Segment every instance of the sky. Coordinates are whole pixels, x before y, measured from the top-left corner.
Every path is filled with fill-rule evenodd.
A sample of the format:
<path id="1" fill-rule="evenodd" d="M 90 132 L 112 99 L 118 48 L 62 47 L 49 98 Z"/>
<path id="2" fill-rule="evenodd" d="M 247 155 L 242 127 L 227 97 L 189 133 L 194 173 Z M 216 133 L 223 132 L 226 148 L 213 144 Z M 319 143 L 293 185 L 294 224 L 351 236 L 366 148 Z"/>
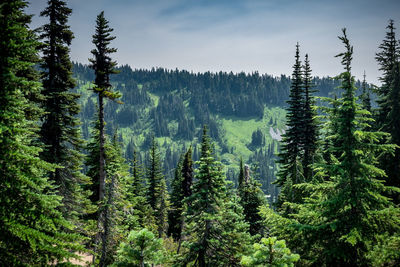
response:
<path id="1" fill-rule="evenodd" d="M 116 38 L 111 45 L 119 50 L 112 56 L 120 64 L 127 64 L 134 68 L 143 68 L 162 67 L 170 69 L 183 69 L 196 72 L 212 71 L 243 72 L 250 73 L 256 71 L 276 76 L 283 74 L 291 75 L 294 62 L 295 46 L 299 42 L 302 59 L 308 53 L 314 76 L 335 76 L 343 70 L 339 59 L 334 56 L 343 51 L 344 47 L 338 37 L 341 33 L 341 29 L 345 27 L 351 43 L 354 47 L 353 74 L 357 79 L 361 79 L 365 70 L 367 81 L 379 85 L 380 72 L 374 58 L 380 44 L 384 38 L 389 18 L 393 19 L 397 27 L 396 34 L 400 37 L 400 0 L 256 0 L 67 0 L 67 5 L 74 10 L 68 22 L 75 36 L 71 46 L 71 60 L 86 64 L 91 56 L 90 51 L 94 46 L 91 42 L 95 27 L 96 16 L 103 10 Z M 26 12 L 34 15 L 31 26 L 35 28 L 45 23 L 48 19 L 38 16 L 45 7 L 48 0 L 31 0 Z"/>

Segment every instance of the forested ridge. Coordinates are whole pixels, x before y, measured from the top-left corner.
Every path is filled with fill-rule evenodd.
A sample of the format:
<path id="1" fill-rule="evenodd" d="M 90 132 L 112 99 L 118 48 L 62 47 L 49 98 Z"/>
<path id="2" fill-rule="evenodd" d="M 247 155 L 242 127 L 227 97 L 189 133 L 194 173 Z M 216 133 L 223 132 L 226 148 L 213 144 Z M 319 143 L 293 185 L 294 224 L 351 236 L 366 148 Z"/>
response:
<path id="1" fill-rule="evenodd" d="M 88 64 L 72 63 L 70 47 L 74 36 L 68 23 L 73 10 L 63 0 L 49 0 L 40 15 L 48 22 L 34 31 L 29 26 L 32 17 L 25 13 L 27 1 L 11 0 L 0 4 L 0 178 L 0 263 L 5 266 L 156 266 L 398 266 L 400 262 L 400 51 L 394 20 L 389 20 L 385 35 L 375 55 L 381 74 L 381 86 L 368 85 L 365 73 L 361 83 L 351 74 L 354 49 L 345 27 L 337 38 L 343 49 L 333 60 L 342 65 L 342 72 L 323 78 L 313 77 L 312 51 L 301 57 L 301 44 L 294 45 L 292 75 L 276 77 L 256 73 L 197 73 L 159 68 L 147 70 L 118 65 L 114 58 L 118 50 L 112 45 L 116 37 L 104 11 L 97 15 L 92 37 L 92 47 Z"/>
<path id="2" fill-rule="evenodd" d="M 124 146 L 126 159 L 132 159 L 134 149 L 139 148 L 139 157 L 144 158 L 146 153 L 140 148 L 149 149 L 152 134 L 156 137 L 163 146 L 164 160 L 164 173 L 168 179 L 172 178 L 180 153 L 191 144 L 195 146 L 194 157 L 196 161 L 200 158 L 198 148 L 202 126 L 207 124 L 210 134 L 217 146 L 218 152 L 228 172 L 228 178 L 237 184 L 238 166 L 240 157 L 244 157 L 248 164 L 258 166 L 256 172 L 262 184 L 262 190 L 275 199 L 278 191 L 272 183 L 275 179 L 277 169 L 274 155 L 279 148 L 278 138 L 272 137 L 270 131 L 283 132 L 285 128 L 284 108 L 288 99 L 291 80 L 288 76 L 275 77 L 268 75 L 238 73 L 238 74 L 222 72 L 216 73 L 192 73 L 187 71 L 167 70 L 162 68 L 147 70 L 133 69 L 129 66 L 116 67 L 118 73 L 111 76 L 111 82 L 116 90 L 122 94 L 122 105 L 110 101 L 105 104 L 107 126 L 110 136 L 116 128 L 120 132 L 119 137 Z M 87 89 L 94 78 L 94 72 L 88 65 L 73 63 L 73 75 L 78 81 L 77 92 L 82 94 L 81 100 L 82 110 L 80 116 L 83 123 L 83 134 L 86 140 L 90 135 L 90 123 L 96 108 L 95 99 Z M 321 78 L 313 77 L 313 83 L 320 89 L 315 94 L 325 98 L 338 92 L 339 81 L 329 77 Z M 231 119 L 235 126 L 247 121 L 252 131 L 245 131 L 242 136 L 246 143 L 237 148 L 232 142 L 231 131 L 244 131 L 240 129 L 232 129 L 223 121 Z M 355 86 L 361 87 L 359 80 Z"/>

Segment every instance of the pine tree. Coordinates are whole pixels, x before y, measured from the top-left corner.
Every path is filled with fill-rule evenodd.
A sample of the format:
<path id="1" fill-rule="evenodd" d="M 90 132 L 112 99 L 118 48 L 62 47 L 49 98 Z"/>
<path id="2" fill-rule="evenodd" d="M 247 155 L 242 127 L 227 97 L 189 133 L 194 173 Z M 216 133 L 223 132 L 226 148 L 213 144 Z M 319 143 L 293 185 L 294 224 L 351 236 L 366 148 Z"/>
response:
<path id="1" fill-rule="evenodd" d="M 382 71 L 382 77 L 380 77 L 380 81 L 382 82 L 382 86 L 378 88 L 378 98 L 377 102 L 379 106 L 377 118 L 377 122 L 379 129 L 389 132 L 386 126 L 386 115 L 390 112 L 391 108 L 389 103 L 390 99 L 389 98 L 390 86 L 393 79 L 392 72 L 394 67 L 398 61 L 399 55 L 399 45 L 396 39 L 395 32 L 394 21 L 389 19 L 389 23 L 387 27 L 386 37 L 383 41 L 381 45 L 379 46 L 380 52 L 376 53 L 376 57 L 375 58 L 380 66 L 379 70 Z"/>
<path id="2" fill-rule="evenodd" d="M 178 239 L 181 244 L 181 235 L 183 227 L 184 221 L 183 213 L 186 205 L 191 205 L 187 200 L 192 194 L 191 189 L 193 178 L 192 150 L 190 146 L 187 152 L 182 155 L 175 170 L 175 174 L 174 179 L 171 186 L 172 188 L 171 197 L 170 195 L 171 207 L 169 217 L 169 226 L 168 235 L 172 235 L 176 241 Z"/>
<path id="3" fill-rule="evenodd" d="M 364 70 L 364 72 L 362 86 L 362 93 L 360 99 L 361 97 L 362 108 L 366 110 L 371 113 L 372 111 L 371 102 L 370 91 L 368 87 L 368 85 L 366 81 L 366 75 Z"/>
<path id="4" fill-rule="evenodd" d="M 301 65 L 299 51 L 299 46 L 297 43 L 296 48 L 295 63 L 293 67 L 292 81 L 288 103 L 287 114 L 286 116 L 287 120 L 286 124 L 288 128 L 283 137 L 279 163 L 281 164 L 281 168 L 278 174 L 275 184 L 281 187 L 281 192 L 277 204 L 280 209 L 285 201 L 294 202 L 299 202 L 301 198 L 300 193 L 294 188 L 285 188 L 292 184 L 297 184 L 304 181 L 302 169 L 302 165 L 300 161 L 301 153 L 301 147 L 304 130 L 303 116 L 302 112 L 304 103 L 303 94 L 303 83 Z"/>
<path id="5" fill-rule="evenodd" d="M 94 83 L 95 87 L 92 89 L 98 94 L 99 116 L 99 128 L 100 132 L 99 139 L 99 195 L 99 199 L 101 202 L 104 198 L 105 190 L 105 157 L 104 146 L 105 142 L 104 131 L 105 126 L 104 117 L 104 98 L 114 100 L 120 97 L 120 94 L 111 90 L 110 75 L 117 73 L 115 67 L 117 63 L 111 59 L 110 54 L 114 53 L 118 50 L 109 47 L 111 41 L 116 38 L 110 34 L 114 30 L 108 26 L 109 22 L 104 18 L 104 11 L 97 16 L 95 33 L 93 36 L 93 43 L 96 48 L 91 51 L 94 57 L 93 59 L 89 59 L 91 66 L 95 73 L 95 79 Z"/>
<path id="6" fill-rule="evenodd" d="M 87 184 L 88 180 L 81 172 L 81 167 L 83 163 L 83 157 L 80 152 L 82 148 L 82 138 L 79 129 L 80 122 L 77 116 L 80 110 L 78 103 L 79 95 L 70 91 L 75 87 L 75 82 L 72 76 L 72 65 L 69 55 L 69 47 L 73 38 L 73 34 L 67 24 L 68 18 L 71 14 L 71 9 L 67 7 L 64 1 L 58 0 L 50 0 L 45 10 L 40 15 L 49 18 L 49 23 L 45 24 L 42 28 L 40 37 L 44 42 L 42 50 L 43 54 L 43 63 L 41 64 L 43 81 L 43 88 L 42 92 L 45 98 L 43 105 L 44 112 L 43 122 L 40 132 L 41 139 L 45 146 L 45 150 L 41 153 L 41 157 L 48 162 L 56 164 L 61 167 L 56 169 L 55 172 L 50 174 L 50 179 L 54 181 L 58 188 L 59 195 L 63 197 L 63 214 L 68 217 L 83 213 L 86 205 L 87 193 L 82 191 L 82 185 Z"/>
<path id="7" fill-rule="evenodd" d="M 152 209 L 148 203 L 147 203 L 145 191 L 146 191 L 145 184 L 144 170 L 139 162 L 137 152 L 134 150 L 133 155 L 131 177 L 127 184 L 126 201 L 128 203 L 126 218 L 126 223 L 128 231 L 140 229 L 145 227 L 149 229 L 155 228 L 155 218 L 154 220 Z"/>
<path id="8" fill-rule="evenodd" d="M 353 48 L 350 44 L 344 28 L 343 36 L 339 37 L 346 47 L 346 51 L 338 55 L 342 60 L 345 71 L 338 76 L 341 81 L 341 87 L 343 95 L 339 102 L 337 114 L 330 119 L 335 120 L 338 127 L 334 133 L 338 146 L 328 147 L 331 152 L 331 163 L 318 163 L 319 168 L 327 173 L 331 180 L 308 186 L 313 193 L 305 205 L 301 205 L 301 210 L 297 218 L 301 220 L 298 230 L 302 231 L 311 248 L 317 248 L 312 255 L 314 263 L 332 266 L 364 266 L 368 264 L 366 257 L 368 246 L 376 241 L 376 235 L 385 231 L 392 231 L 399 228 L 398 223 L 399 210 L 393 207 L 389 199 L 382 195 L 386 188 L 378 178 L 385 173 L 377 167 L 377 153 L 393 152 L 393 145 L 378 144 L 388 135 L 382 132 L 368 132 L 363 130 L 372 119 L 367 118 L 368 112 L 361 109 L 360 105 L 356 103 L 354 78 L 351 74 L 351 64 Z"/>
<path id="9" fill-rule="evenodd" d="M 193 169 L 192 150 L 192 146 L 190 146 L 184 157 L 182 169 L 183 185 L 183 192 L 184 198 L 186 198 L 190 197 L 192 193 L 193 175 Z M 190 205 L 190 203 L 187 204 Z"/>
<path id="10" fill-rule="evenodd" d="M 312 81 L 311 70 L 309 61 L 308 54 L 306 54 L 303 69 L 303 87 L 304 93 L 303 122 L 303 131 L 304 129 L 302 140 L 303 159 L 302 163 L 303 167 L 303 173 L 305 181 L 311 181 L 313 174 L 312 165 L 315 160 L 315 154 L 317 149 L 318 133 L 318 128 L 316 120 L 315 104 L 315 100 L 312 94 L 317 91 L 313 89 L 314 85 Z"/>
<path id="11" fill-rule="evenodd" d="M 238 184 L 238 188 L 240 189 L 242 187 L 244 179 L 244 170 L 243 159 L 241 156 L 240 160 L 239 169 Z"/>
<path id="12" fill-rule="evenodd" d="M 182 215 L 184 207 L 183 201 L 185 197 L 183 192 L 184 186 L 182 173 L 182 169 L 183 165 L 184 155 L 181 155 L 180 159 L 175 170 L 175 174 L 173 180 L 171 184 L 171 191 L 170 200 L 171 204 L 170 209 L 168 216 L 168 236 L 172 236 L 175 240 L 179 240 L 181 235 L 182 225 Z"/>
<path id="13" fill-rule="evenodd" d="M 236 260 L 236 265 L 240 260 L 240 253 L 244 251 L 249 239 L 247 232 L 248 225 L 244 222 L 240 205 L 234 204 L 228 201 L 229 195 L 227 191 L 225 178 L 222 173 L 222 169 L 220 163 L 214 159 L 209 138 L 207 134 L 207 128 L 204 126 L 201 148 L 201 157 L 198 163 L 199 167 L 196 171 L 192 194 L 187 200 L 190 204 L 186 213 L 186 226 L 185 235 L 187 239 L 182 245 L 190 250 L 185 256 L 184 263 L 193 262 L 194 266 L 208 266 L 229 260 L 229 266 L 233 266 L 231 260 Z"/>
<path id="14" fill-rule="evenodd" d="M 153 136 L 149 156 L 149 160 L 147 168 L 147 186 L 146 193 L 147 201 L 154 211 L 159 199 L 160 192 L 161 182 L 164 178 L 162 170 L 161 162 L 161 158 L 160 154 L 158 150 L 158 146 L 157 142 Z"/>
<path id="15" fill-rule="evenodd" d="M 124 235 L 124 223 L 125 225 L 123 209 L 127 206 L 126 197 L 127 182 L 129 179 L 129 167 L 126 163 L 123 154 L 121 145 L 117 140 L 116 134 L 114 134 L 112 142 L 108 145 L 106 145 L 106 186 L 105 205 L 101 207 L 104 211 L 103 212 L 104 216 L 103 233 L 101 233 L 102 242 L 101 243 L 102 247 L 100 260 L 99 263 L 100 266 L 107 266 L 114 261 L 113 259 L 118 246 Z"/>
<path id="16" fill-rule="evenodd" d="M 154 137 L 153 137 L 149 155 L 149 160 L 147 168 L 147 187 L 146 192 L 147 202 L 153 210 L 153 215 L 156 220 L 158 235 L 160 238 L 165 229 L 166 221 L 167 217 L 166 215 L 168 204 L 168 198 L 166 190 L 166 185 L 161 164 L 161 157 L 158 150 L 158 145 Z"/>
<path id="17" fill-rule="evenodd" d="M 31 16 L 25 14 L 24 10 L 27 5 L 25 1 L 13 0 L 3 2 L 0 6 L 0 109 L 0 174 L 1 178 L 0 195 L 0 254 L 1 264 L 5 266 L 17 266 L 46 265 L 53 261 L 59 261 L 70 258 L 75 257 L 75 251 L 83 249 L 77 242 L 82 241 L 81 237 L 75 234 L 68 234 L 63 230 L 72 231 L 74 227 L 65 220 L 60 212 L 61 199 L 53 193 L 56 188 L 47 180 L 46 173 L 53 171 L 55 166 L 48 163 L 39 158 L 40 149 L 37 145 L 38 133 L 38 120 L 43 111 L 31 99 L 40 99 L 40 84 L 34 66 L 38 61 L 37 52 L 38 45 L 37 38 L 29 28 Z"/>
<path id="18" fill-rule="evenodd" d="M 389 30 L 386 35 L 386 38 L 380 46 L 380 52 L 376 54 L 376 59 L 380 65 L 380 69 L 383 73 L 381 78 L 382 86 L 379 88 L 378 93 L 379 98 L 377 102 L 379 106 L 377 122 L 380 130 L 390 133 L 392 137 L 392 142 L 400 147 L 400 119 L 397 112 L 400 110 L 400 94 L 399 73 L 398 69 L 400 50 L 399 45 L 395 37 L 393 21 L 391 19 L 387 27 Z M 396 148 L 394 155 L 387 155 L 381 158 L 380 162 L 387 175 L 386 185 L 400 187 L 400 148 Z M 400 203 L 400 194 L 390 194 L 396 204 Z"/>
<path id="19" fill-rule="evenodd" d="M 251 177 L 245 177 L 244 178 L 245 174 L 243 174 L 243 182 L 238 189 L 238 194 L 240 198 L 239 202 L 243 209 L 244 219 L 250 225 L 249 232 L 251 235 L 262 234 L 262 230 L 261 217 L 259 213 L 259 210 L 261 206 L 266 204 L 264 194 L 260 188 L 261 184 Z M 241 166 L 243 163 L 241 158 L 241 160 Z M 248 168 L 247 164 L 245 168 Z"/>

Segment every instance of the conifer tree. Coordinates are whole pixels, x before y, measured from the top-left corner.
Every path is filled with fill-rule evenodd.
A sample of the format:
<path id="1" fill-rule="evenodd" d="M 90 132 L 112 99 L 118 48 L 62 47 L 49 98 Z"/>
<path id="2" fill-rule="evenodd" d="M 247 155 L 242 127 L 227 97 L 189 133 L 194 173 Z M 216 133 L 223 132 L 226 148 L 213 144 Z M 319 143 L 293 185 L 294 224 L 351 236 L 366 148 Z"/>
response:
<path id="1" fill-rule="evenodd" d="M 299 219 L 306 223 L 300 224 L 298 230 L 301 230 L 311 244 L 310 247 L 317 248 L 314 252 L 313 259 L 315 263 L 331 266 L 364 266 L 368 264 L 366 257 L 369 244 L 376 242 L 376 235 L 385 231 L 392 231 L 398 228 L 399 209 L 393 207 L 389 199 L 382 195 L 386 188 L 378 178 L 385 173 L 377 167 L 377 153 L 393 152 L 394 146 L 378 143 L 388 135 L 382 132 L 363 131 L 371 120 L 367 118 L 368 112 L 361 109 L 360 105 L 356 103 L 354 78 L 351 74 L 351 64 L 353 49 L 348 40 L 345 29 L 343 29 L 343 36 L 339 37 L 346 47 L 346 51 L 338 55 L 342 60 L 345 71 L 338 76 L 341 81 L 343 96 L 339 101 L 337 114 L 330 119 L 335 120 L 338 127 L 334 133 L 337 140 L 336 146 L 329 147 L 331 162 L 318 164 L 319 168 L 327 173 L 331 180 L 308 186 L 313 193 L 305 205 L 302 204 Z"/>
<path id="2" fill-rule="evenodd" d="M 123 233 L 125 223 L 123 209 L 127 206 L 126 197 L 126 190 L 127 180 L 129 180 L 129 168 L 125 161 L 122 150 L 121 144 L 117 141 L 116 134 L 114 134 L 112 142 L 106 145 L 106 173 L 107 171 L 105 205 L 101 207 L 103 209 L 104 219 L 103 231 L 101 234 L 102 243 L 101 256 L 99 262 L 99 266 L 106 266 L 113 262 L 114 256 L 120 241 L 125 234 Z"/>
<path id="3" fill-rule="evenodd" d="M 61 199 L 53 193 L 56 188 L 47 180 L 46 173 L 54 170 L 54 166 L 39 158 L 40 149 L 37 145 L 38 133 L 38 119 L 42 115 L 42 111 L 35 102 L 29 100 L 33 98 L 40 99 L 40 84 L 34 66 L 38 61 L 37 52 L 38 45 L 37 38 L 29 28 L 31 16 L 25 14 L 24 10 L 27 5 L 25 1 L 14 0 L 2 2 L 0 6 L 0 122 L 0 174 L 1 178 L 0 195 L 0 254 L 1 264 L 5 266 L 42 266 L 54 261 L 59 261 L 75 257 L 74 252 L 83 248 L 77 243 L 83 239 L 76 234 L 67 234 L 65 230 L 72 231 L 74 227 L 65 220 L 60 212 Z"/>
<path id="4" fill-rule="evenodd" d="M 165 179 L 162 179 L 160 183 L 160 188 L 159 197 L 155 211 L 155 217 L 157 226 L 158 236 L 160 238 L 167 232 L 168 226 L 168 221 L 169 201 L 169 197 L 168 193 Z"/>
<path id="5" fill-rule="evenodd" d="M 193 175 L 192 150 L 190 146 L 187 152 L 182 155 L 175 170 L 175 174 L 174 179 L 172 183 L 172 190 L 170 198 L 171 204 L 169 218 L 169 227 L 168 234 L 173 236 L 175 240 L 179 240 L 179 245 L 181 242 L 181 235 L 183 227 L 184 222 L 184 218 L 183 213 L 186 205 L 191 205 L 187 200 L 191 196 L 192 192 L 191 188 L 193 180 Z"/>
<path id="6" fill-rule="evenodd" d="M 171 190 L 170 200 L 171 204 L 168 216 L 168 236 L 172 236 L 175 240 L 179 240 L 180 238 L 182 226 L 182 215 L 184 206 L 183 202 L 184 198 L 184 186 L 182 172 L 183 165 L 184 155 L 182 154 L 175 170 L 175 174 L 173 180 L 171 184 Z"/>
<path id="7" fill-rule="evenodd" d="M 165 180 L 161 164 L 161 158 L 160 154 L 158 150 L 158 146 L 157 142 L 153 136 L 152 141 L 152 145 L 150 149 L 148 166 L 147 167 L 147 185 L 146 192 L 147 202 L 153 210 L 153 213 L 155 220 L 156 218 L 157 230 L 160 238 L 164 231 L 166 226 L 168 199 Z"/>
<path id="8" fill-rule="evenodd" d="M 239 169 L 238 184 L 238 188 L 240 189 L 242 187 L 244 179 L 244 170 L 243 159 L 241 156 L 240 160 Z"/>
<path id="9" fill-rule="evenodd" d="M 376 54 L 376 59 L 380 65 L 380 69 L 383 73 L 381 79 L 382 85 L 378 91 L 378 106 L 379 104 L 377 123 L 380 130 L 390 133 L 392 137 L 392 142 L 400 147 L 400 117 L 398 114 L 400 107 L 400 92 L 398 64 L 399 64 L 400 48 L 395 36 L 393 20 L 390 20 L 387 27 L 388 31 L 386 35 L 386 38 L 380 46 L 380 52 Z M 400 187 L 400 148 L 396 148 L 394 155 L 387 155 L 380 158 L 381 166 L 387 174 L 386 185 Z M 400 203 L 400 194 L 390 194 L 396 204 Z"/>
<path id="10" fill-rule="evenodd" d="M 184 259 L 185 264 L 191 262 L 196 266 L 209 266 L 226 261 L 231 262 L 227 265 L 232 266 L 231 260 L 236 261 L 237 265 L 240 260 L 240 254 L 245 250 L 245 246 L 249 244 L 249 237 L 247 233 L 248 226 L 243 220 L 243 216 L 240 205 L 234 204 L 228 201 L 229 198 L 226 186 L 226 182 L 219 162 L 214 159 L 211 148 L 211 144 L 207 132 L 207 128 L 204 126 L 201 148 L 201 155 L 198 168 L 195 175 L 196 181 L 193 186 L 192 195 L 187 199 L 190 203 L 187 210 L 186 217 L 187 224 L 185 234 L 187 240 L 182 244 L 189 250 Z"/>
<path id="11" fill-rule="evenodd" d="M 254 178 L 250 177 L 245 177 L 244 178 L 245 174 L 243 174 L 243 182 L 238 189 L 238 194 L 240 198 L 239 202 L 243 209 L 244 219 L 249 225 L 249 232 L 251 235 L 262 234 L 262 230 L 261 217 L 259 213 L 259 210 L 261 206 L 266 204 L 264 194 L 260 188 L 261 184 L 257 182 Z M 243 164 L 241 159 L 241 165 Z"/>
<path id="12" fill-rule="evenodd" d="M 190 146 L 184 157 L 182 169 L 183 185 L 183 194 L 184 198 L 186 198 L 190 197 L 192 193 L 193 175 L 193 169 L 192 150 L 192 146 Z"/>
<path id="13" fill-rule="evenodd" d="M 157 142 L 153 135 L 149 156 L 149 160 L 147 168 L 147 183 L 146 194 L 147 200 L 154 211 L 159 199 L 161 189 L 161 182 L 164 178 L 162 170 L 161 161 L 161 157 L 158 148 Z"/>
<path id="14" fill-rule="evenodd" d="M 372 111 L 371 102 L 370 91 L 368 87 L 368 85 L 366 81 L 366 75 L 364 70 L 364 72 L 362 86 L 362 93 L 360 99 L 361 97 L 362 108 L 366 110 L 371 113 Z"/>
<path id="15" fill-rule="evenodd" d="M 93 43 L 96 47 L 91 52 L 95 58 L 89 60 L 91 63 L 91 67 L 95 73 L 94 90 L 98 95 L 98 104 L 99 110 L 98 114 L 99 118 L 99 171 L 99 193 L 98 197 L 101 202 L 104 198 L 105 192 L 105 157 L 104 146 L 105 142 L 104 131 L 105 127 L 104 116 L 104 98 L 114 100 L 120 97 L 120 94 L 111 90 L 110 75 L 117 73 L 115 67 L 117 63 L 111 59 L 110 55 L 118 50 L 109 47 L 111 41 L 116 38 L 110 34 L 114 30 L 108 26 L 109 22 L 104 18 L 104 10 L 97 16 L 95 33 L 93 36 Z"/>
<path id="16" fill-rule="evenodd" d="M 275 183 L 282 188 L 277 204 L 280 209 L 285 201 L 294 202 L 300 201 L 301 197 L 300 193 L 294 188 L 285 188 L 292 184 L 297 184 L 305 180 L 302 173 L 301 154 L 301 147 L 304 130 L 303 116 L 302 112 L 304 103 L 303 94 L 303 84 L 301 64 L 299 52 L 299 44 L 296 45 L 295 63 L 293 67 L 292 81 L 288 103 L 287 114 L 286 116 L 287 120 L 286 124 L 288 128 L 283 137 L 279 163 L 282 165 Z"/>
<path id="17" fill-rule="evenodd" d="M 146 227 L 150 229 L 155 227 L 155 220 L 153 216 L 152 208 L 150 206 L 147 202 L 146 197 L 145 178 L 143 168 L 139 162 L 137 153 L 135 150 L 133 153 L 132 168 L 132 175 L 127 185 L 126 200 L 128 204 L 126 218 L 126 223 L 128 231 L 139 229 Z"/>
<path id="18" fill-rule="evenodd" d="M 312 80 L 310 64 L 308 58 L 308 54 L 306 54 L 303 69 L 303 86 L 304 94 L 303 121 L 303 128 L 304 130 L 302 140 L 303 159 L 302 163 L 303 167 L 303 172 L 304 178 L 307 182 L 311 181 L 313 175 L 312 166 L 315 160 L 315 155 L 317 148 L 318 130 L 317 123 L 315 118 L 316 114 L 314 106 L 315 106 L 315 101 L 312 93 L 316 92 L 316 90 L 312 90 L 314 86 Z"/>
<path id="19" fill-rule="evenodd" d="M 50 179 L 53 180 L 58 187 L 58 192 L 63 198 L 63 214 L 68 217 L 82 213 L 86 205 L 87 193 L 82 191 L 82 185 L 87 184 L 87 178 L 80 172 L 83 162 L 83 157 L 80 151 L 82 148 L 82 138 L 79 129 L 79 120 L 77 116 L 80 109 L 78 104 L 79 94 L 70 92 L 75 86 L 75 82 L 72 76 L 72 65 L 69 55 L 69 47 L 73 38 L 73 34 L 67 24 L 68 18 L 71 14 L 71 9 L 67 7 L 64 1 L 58 0 L 49 0 L 48 5 L 41 15 L 49 18 L 49 22 L 42 27 L 40 37 L 44 42 L 42 49 L 43 55 L 43 63 L 41 64 L 43 81 L 43 88 L 42 92 L 45 98 L 43 102 L 44 115 L 40 133 L 41 139 L 45 146 L 45 150 L 41 153 L 41 157 L 48 162 L 57 164 L 60 167 L 50 174 Z"/>
<path id="20" fill-rule="evenodd" d="M 386 115 L 390 112 L 391 108 L 390 104 L 388 103 L 389 99 L 390 86 L 393 79 L 392 72 L 394 67 L 398 61 L 399 55 L 399 45 L 396 39 L 395 32 L 394 21 L 389 19 L 389 23 L 387 27 L 386 37 L 385 38 L 379 47 L 380 51 L 377 53 L 375 58 L 380 66 L 379 70 L 382 71 L 382 77 L 380 77 L 380 81 L 382 82 L 382 86 L 378 88 L 378 98 L 377 102 L 379 106 L 378 110 L 377 121 L 378 126 L 381 130 L 389 132 L 386 127 Z"/>

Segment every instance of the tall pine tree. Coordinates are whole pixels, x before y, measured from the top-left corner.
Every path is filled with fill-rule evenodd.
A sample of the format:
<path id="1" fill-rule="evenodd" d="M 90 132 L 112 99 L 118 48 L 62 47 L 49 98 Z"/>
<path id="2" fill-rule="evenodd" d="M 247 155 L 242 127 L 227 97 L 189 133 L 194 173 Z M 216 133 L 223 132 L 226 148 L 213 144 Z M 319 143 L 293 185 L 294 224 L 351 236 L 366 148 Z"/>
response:
<path id="1" fill-rule="evenodd" d="M 293 67 L 292 81 L 288 103 L 287 114 L 287 130 L 283 137 L 279 163 L 282 165 L 275 183 L 282 188 L 277 203 L 278 208 L 282 208 L 284 202 L 299 202 L 301 198 L 301 193 L 291 186 L 304 181 L 301 160 L 301 147 L 304 130 L 303 116 L 302 112 L 304 103 L 302 71 L 299 50 L 299 44 L 296 45 L 295 63 Z"/>
<path id="2" fill-rule="evenodd" d="M 0 193 L 0 254 L 1 264 L 5 266 L 19 266 L 46 265 L 55 260 L 60 261 L 68 258 L 75 257 L 74 252 L 82 248 L 76 242 L 81 241 L 77 234 L 67 234 L 64 230 L 72 231 L 73 227 L 63 217 L 59 210 L 61 199 L 53 193 L 55 189 L 45 174 L 53 170 L 53 166 L 39 158 L 40 148 L 36 146 L 38 135 L 38 119 L 42 115 L 42 111 L 35 102 L 29 101 L 33 98 L 40 99 L 40 84 L 34 66 L 38 61 L 37 52 L 38 45 L 37 38 L 28 27 L 32 17 L 25 14 L 24 10 L 27 5 L 25 1 L 12 0 L 3 2 L 0 6 L 0 122 L 0 174 L 1 178 Z"/>
<path id="3" fill-rule="evenodd" d="M 243 219 L 242 208 L 238 205 L 238 201 L 228 201 L 234 195 L 227 191 L 226 183 L 220 163 L 214 159 L 209 138 L 207 134 L 207 128 L 204 126 L 201 148 L 201 157 L 198 163 L 199 167 L 196 171 L 195 178 L 196 182 L 193 184 L 192 195 L 186 200 L 190 203 L 186 213 L 186 224 L 185 235 L 187 239 L 182 245 L 190 250 L 185 255 L 184 264 L 192 262 L 194 266 L 210 266 L 214 264 L 224 263 L 227 266 L 234 266 L 240 263 L 240 255 L 245 251 L 250 239 L 248 232 L 248 226 Z"/>
<path id="4" fill-rule="evenodd" d="M 63 214 L 69 217 L 83 213 L 86 205 L 87 194 L 82 191 L 82 185 L 87 184 L 87 178 L 81 173 L 81 169 L 83 162 L 83 157 L 80 152 L 82 148 L 82 138 L 79 129 L 79 120 L 77 116 L 80 110 L 78 103 L 80 94 L 70 92 L 75 86 L 75 82 L 72 76 L 72 65 L 69 55 L 69 47 L 73 38 L 73 34 L 67 24 L 68 18 L 71 14 L 71 9 L 67 7 L 64 1 L 58 0 L 49 0 L 48 5 L 41 15 L 49 18 L 49 22 L 42 27 L 40 37 L 44 41 L 42 49 L 43 57 L 43 61 L 41 65 L 43 81 L 43 88 L 42 92 L 45 98 L 43 104 L 44 113 L 43 122 L 40 132 L 41 139 L 45 146 L 44 150 L 41 154 L 41 157 L 48 162 L 56 164 L 61 167 L 56 168 L 55 172 L 50 173 L 50 177 L 58 187 L 59 194 L 63 197 Z"/>
<path id="5" fill-rule="evenodd" d="M 146 193 L 147 201 L 153 210 L 153 214 L 156 219 L 157 229 L 160 238 L 166 227 L 166 211 L 168 204 L 168 200 L 166 188 L 165 178 L 163 174 L 162 164 L 157 142 L 153 136 L 149 156 L 149 160 L 147 168 L 147 186 Z"/>
<path id="6" fill-rule="evenodd" d="M 312 80 L 310 62 L 309 64 L 308 54 L 306 54 L 303 69 L 303 87 L 304 93 L 303 120 L 303 130 L 301 145 L 303 152 L 303 162 L 302 160 L 304 180 L 308 182 L 311 181 L 313 174 L 312 168 L 313 169 L 312 165 L 315 161 L 315 156 L 317 148 L 318 134 L 318 126 L 316 121 L 315 100 L 312 94 L 317 91 L 313 89 L 314 85 Z"/>
<path id="7" fill-rule="evenodd" d="M 382 72 L 382 76 L 380 79 L 382 83 L 381 87 L 378 88 L 378 112 L 377 123 L 380 130 L 390 133 L 392 136 L 392 142 L 400 147 L 400 119 L 397 112 L 400 110 L 400 86 L 398 82 L 399 78 L 398 68 L 400 52 L 399 45 L 395 37 L 394 26 L 393 20 L 390 20 L 387 29 L 386 37 L 380 46 L 380 51 L 376 55 L 376 59 Z M 381 166 L 386 172 L 387 176 L 387 185 L 400 187 L 400 148 L 396 148 L 395 155 L 387 155 L 381 158 Z M 400 195 L 398 194 L 391 195 L 394 199 L 395 203 L 400 204 Z"/>
<path id="8" fill-rule="evenodd" d="M 351 63 L 353 51 L 344 28 L 343 36 L 339 37 L 346 47 L 346 51 L 338 55 L 342 60 L 345 71 L 337 77 L 341 80 L 342 98 L 337 100 L 339 104 L 331 120 L 335 120 L 337 127 L 333 134 L 337 140 L 334 146 L 329 147 L 331 161 L 327 163 L 318 163 L 319 169 L 326 172 L 330 180 L 316 184 L 307 184 L 308 188 L 312 191 L 312 195 L 302 207 L 296 218 L 303 222 L 298 225 L 298 229 L 307 237 L 304 241 L 310 243 L 310 248 L 315 248 L 310 258 L 317 264 L 332 266 L 368 266 L 367 254 L 369 245 L 375 243 L 377 234 L 398 229 L 399 210 L 393 207 L 391 202 L 381 194 L 387 189 L 378 178 L 385 173 L 377 167 L 377 154 L 393 151 L 394 145 L 379 144 L 379 141 L 388 136 L 384 132 L 363 131 L 372 119 L 367 117 L 368 112 L 361 109 L 356 100 L 355 93 L 354 78 L 351 74 Z"/>
<path id="9" fill-rule="evenodd" d="M 116 48 L 109 48 L 110 42 L 116 38 L 110 34 L 114 30 L 109 27 L 109 23 L 104 16 L 104 10 L 97 16 L 95 33 L 93 36 L 93 43 L 96 47 L 91 52 L 95 58 L 89 60 L 91 63 L 91 67 L 95 73 L 94 90 L 98 95 L 98 104 L 99 110 L 98 114 L 99 118 L 99 174 L 99 199 L 101 202 L 104 198 L 105 190 L 105 156 L 104 147 L 105 141 L 104 132 L 105 128 L 104 115 L 104 98 L 114 100 L 120 97 L 120 94 L 111 90 L 110 75 L 117 73 L 115 68 L 117 63 L 111 59 L 110 54 L 117 52 Z"/>

